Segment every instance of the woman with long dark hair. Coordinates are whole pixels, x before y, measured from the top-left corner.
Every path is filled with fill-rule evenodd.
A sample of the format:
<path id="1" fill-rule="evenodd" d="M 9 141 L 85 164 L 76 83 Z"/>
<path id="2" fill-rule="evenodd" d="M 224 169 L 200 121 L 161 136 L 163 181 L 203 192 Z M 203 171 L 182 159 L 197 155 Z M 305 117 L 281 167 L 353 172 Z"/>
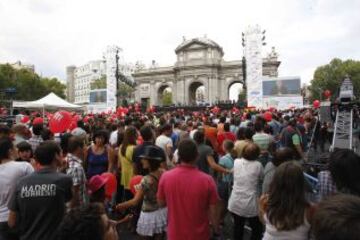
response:
<path id="1" fill-rule="evenodd" d="M 89 179 L 93 176 L 100 175 L 105 172 L 112 172 L 114 163 L 114 156 L 113 149 L 108 145 L 109 133 L 105 130 L 98 130 L 93 136 L 93 143 L 87 150 L 85 154 L 85 165 L 87 178 Z"/>
<path id="2" fill-rule="evenodd" d="M 310 221 L 312 213 L 312 209 L 310 204 L 307 200 L 305 194 L 305 181 L 302 169 L 300 165 L 293 161 L 283 163 L 277 168 L 270 186 L 269 193 L 261 197 L 259 206 L 260 218 L 265 224 L 266 228 L 263 240 L 270 240 L 275 239 L 279 240 L 283 239 L 304 240 L 309 238 L 310 225 Z"/>
<path id="3" fill-rule="evenodd" d="M 289 161 L 294 159 L 293 154 L 293 152 L 291 148 L 283 147 L 284 148 L 280 148 L 275 152 L 273 157 L 271 161 L 266 164 L 264 171 L 264 178 L 262 186 L 262 192 L 263 194 L 268 193 L 270 184 L 271 183 L 277 167 L 279 166 L 284 162 Z"/>
<path id="4" fill-rule="evenodd" d="M 134 149 L 136 145 L 137 135 L 137 131 L 135 127 L 131 126 L 129 126 L 125 131 L 123 140 L 121 145 L 120 145 L 118 157 L 118 161 L 119 169 L 121 169 L 121 182 L 120 180 L 121 185 L 124 189 L 124 196 L 125 200 L 129 200 L 130 199 L 132 195 L 130 191 L 130 181 L 134 174 L 133 173 L 133 157 Z"/>

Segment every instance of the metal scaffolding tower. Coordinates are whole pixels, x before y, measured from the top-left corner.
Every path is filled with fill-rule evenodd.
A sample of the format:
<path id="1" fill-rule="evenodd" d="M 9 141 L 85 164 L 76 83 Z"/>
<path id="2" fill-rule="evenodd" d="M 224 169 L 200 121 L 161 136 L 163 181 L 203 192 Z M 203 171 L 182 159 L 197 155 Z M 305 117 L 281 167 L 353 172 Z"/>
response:
<path id="1" fill-rule="evenodd" d="M 353 89 L 353 85 L 349 77 L 346 77 L 343 82 L 340 88 L 339 95 L 339 104 L 336 116 L 336 120 L 334 126 L 334 134 L 331 149 L 332 151 L 336 148 L 347 149 L 353 149 L 353 117 L 354 111 L 351 102 L 354 98 Z"/>

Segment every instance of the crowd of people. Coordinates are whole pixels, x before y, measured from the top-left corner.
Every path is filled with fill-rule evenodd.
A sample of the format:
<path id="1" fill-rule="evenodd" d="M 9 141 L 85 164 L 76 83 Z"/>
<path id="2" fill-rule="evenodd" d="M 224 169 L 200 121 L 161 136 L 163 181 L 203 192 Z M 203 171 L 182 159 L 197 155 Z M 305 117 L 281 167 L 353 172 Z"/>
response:
<path id="1" fill-rule="evenodd" d="M 250 239 L 279 239 L 352 240 L 359 239 L 360 219 L 360 158 L 354 151 L 347 149 L 335 149 L 331 154 L 324 168 L 309 177 L 304 166 L 311 160 L 307 153 L 311 147 L 325 153 L 331 133 L 319 119 L 318 113 L 312 109 L 291 110 L 285 111 L 267 111 L 243 110 L 239 112 L 221 111 L 214 113 L 210 111 L 190 112 L 179 111 L 147 113 L 128 113 L 112 120 L 105 114 L 92 115 L 79 118 L 75 128 L 59 133 L 52 133 L 45 119 L 37 115 L 26 123 L 15 123 L 11 126 L 0 124 L 0 240 L 108 240 L 119 239 L 119 233 L 125 229 L 132 232 L 142 239 L 196 240 L 223 239 L 225 224 L 232 224 L 232 240 L 244 239 L 244 235 L 251 234 Z M 230 217 L 233 221 L 225 221 Z"/>

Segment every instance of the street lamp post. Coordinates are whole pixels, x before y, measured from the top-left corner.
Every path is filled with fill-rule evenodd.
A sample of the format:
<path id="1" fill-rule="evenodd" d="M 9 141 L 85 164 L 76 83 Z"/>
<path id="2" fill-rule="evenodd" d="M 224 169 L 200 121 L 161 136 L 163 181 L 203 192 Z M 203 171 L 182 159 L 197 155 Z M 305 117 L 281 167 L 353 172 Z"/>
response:
<path id="1" fill-rule="evenodd" d="M 7 97 L 9 98 L 10 110 L 10 114 L 12 117 L 13 113 L 13 98 L 16 93 L 16 88 L 12 88 L 14 87 L 10 88 L 6 88 L 4 92 L 5 92 L 6 96 Z"/>
<path id="2" fill-rule="evenodd" d="M 119 65 L 118 67 L 119 61 L 119 57 L 118 53 L 119 51 L 117 48 L 115 57 L 116 61 L 116 68 L 115 72 L 116 84 L 116 109 L 118 108 L 120 104 L 119 97 Z"/>
<path id="3" fill-rule="evenodd" d="M 245 35 L 243 31 L 242 33 L 242 42 L 243 52 L 242 63 L 242 67 L 243 83 L 243 91 L 246 91 L 246 66 L 245 49 L 246 44 L 245 41 Z"/>

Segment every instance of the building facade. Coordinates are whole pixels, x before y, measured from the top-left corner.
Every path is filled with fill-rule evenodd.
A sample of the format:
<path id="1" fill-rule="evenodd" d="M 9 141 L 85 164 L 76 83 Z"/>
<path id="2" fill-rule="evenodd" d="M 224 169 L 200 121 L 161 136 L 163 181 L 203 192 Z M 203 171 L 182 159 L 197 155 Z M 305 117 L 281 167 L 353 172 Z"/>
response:
<path id="1" fill-rule="evenodd" d="M 86 105 L 89 103 L 90 97 L 91 83 L 95 80 L 99 79 L 103 76 L 106 76 L 106 66 L 105 61 L 101 60 L 94 60 L 96 61 L 91 61 L 84 65 L 77 67 L 73 66 L 69 66 L 66 68 L 67 74 L 68 99 L 71 102 L 81 105 Z"/>
<path id="2" fill-rule="evenodd" d="M 86 64 L 78 67 L 74 66 L 70 66 L 66 67 L 67 95 L 67 100 L 70 102 L 81 105 L 88 105 L 90 101 L 91 84 L 93 81 L 107 76 L 107 66 L 105 60 L 95 60 L 89 62 Z M 131 64 L 119 63 L 118 70 L 125 76 L 130 79 L 132 79 L 131 73 L 132 75 L 134 72 L 134 66 Z"/>
<path id="3" fill-rule="evenodd" d="M 224 53 L 223 49 L 215 42 L 205 37 L 206 38 L 196 38 L 189 40 L 185 40 L 174 50 L 177 56 L 177 60 L 174 66 L 164 67 L 154 67 L 147 69 L 142 69 L 135 72 L 133 76 L 136 83 L 135 100 L 144 104 L 161 105 L 161 99 L 164 89 L 171 88 L 173 97 L 173 103 L 181 105 L 192 105 L 196 104 L 196 91 L 198 87 L 205 86 L 204 102 L 211 104 L 220 101 L 224 101 L 229 99 L 229 90 L 233 83 L 244 83 L 243 78 L 243 71 L 242 60 L 226 61 L 223 59 Z M 262 71 L 264 76 L 277 77 L 280 63 L 277 59 L 277 57 L 273 58 L 268 57 L 263 59 L 263 67 Z"/>
<path id="4" fill-rule="evenodd" d="M 72 66 L 74 65 L 70 66 L 67 66 L 66 69 L 66 83 L 67 89 L 66 87 L 67 95 L 66 93 L 67 101 L 71 102 L 75 102 L 75 72 L 76 66 Z"/>
<path id="5" fill-rule="evenodd" d="M 26 63 L 20 62 L 22 61 L 18 61 L 12 64 L 10 64 L 13 68 L 18 70 L 23 69 L 29 70 L 30 71 L 34 73 L 35 71 L 35 66 L 32 64 Z"/>

